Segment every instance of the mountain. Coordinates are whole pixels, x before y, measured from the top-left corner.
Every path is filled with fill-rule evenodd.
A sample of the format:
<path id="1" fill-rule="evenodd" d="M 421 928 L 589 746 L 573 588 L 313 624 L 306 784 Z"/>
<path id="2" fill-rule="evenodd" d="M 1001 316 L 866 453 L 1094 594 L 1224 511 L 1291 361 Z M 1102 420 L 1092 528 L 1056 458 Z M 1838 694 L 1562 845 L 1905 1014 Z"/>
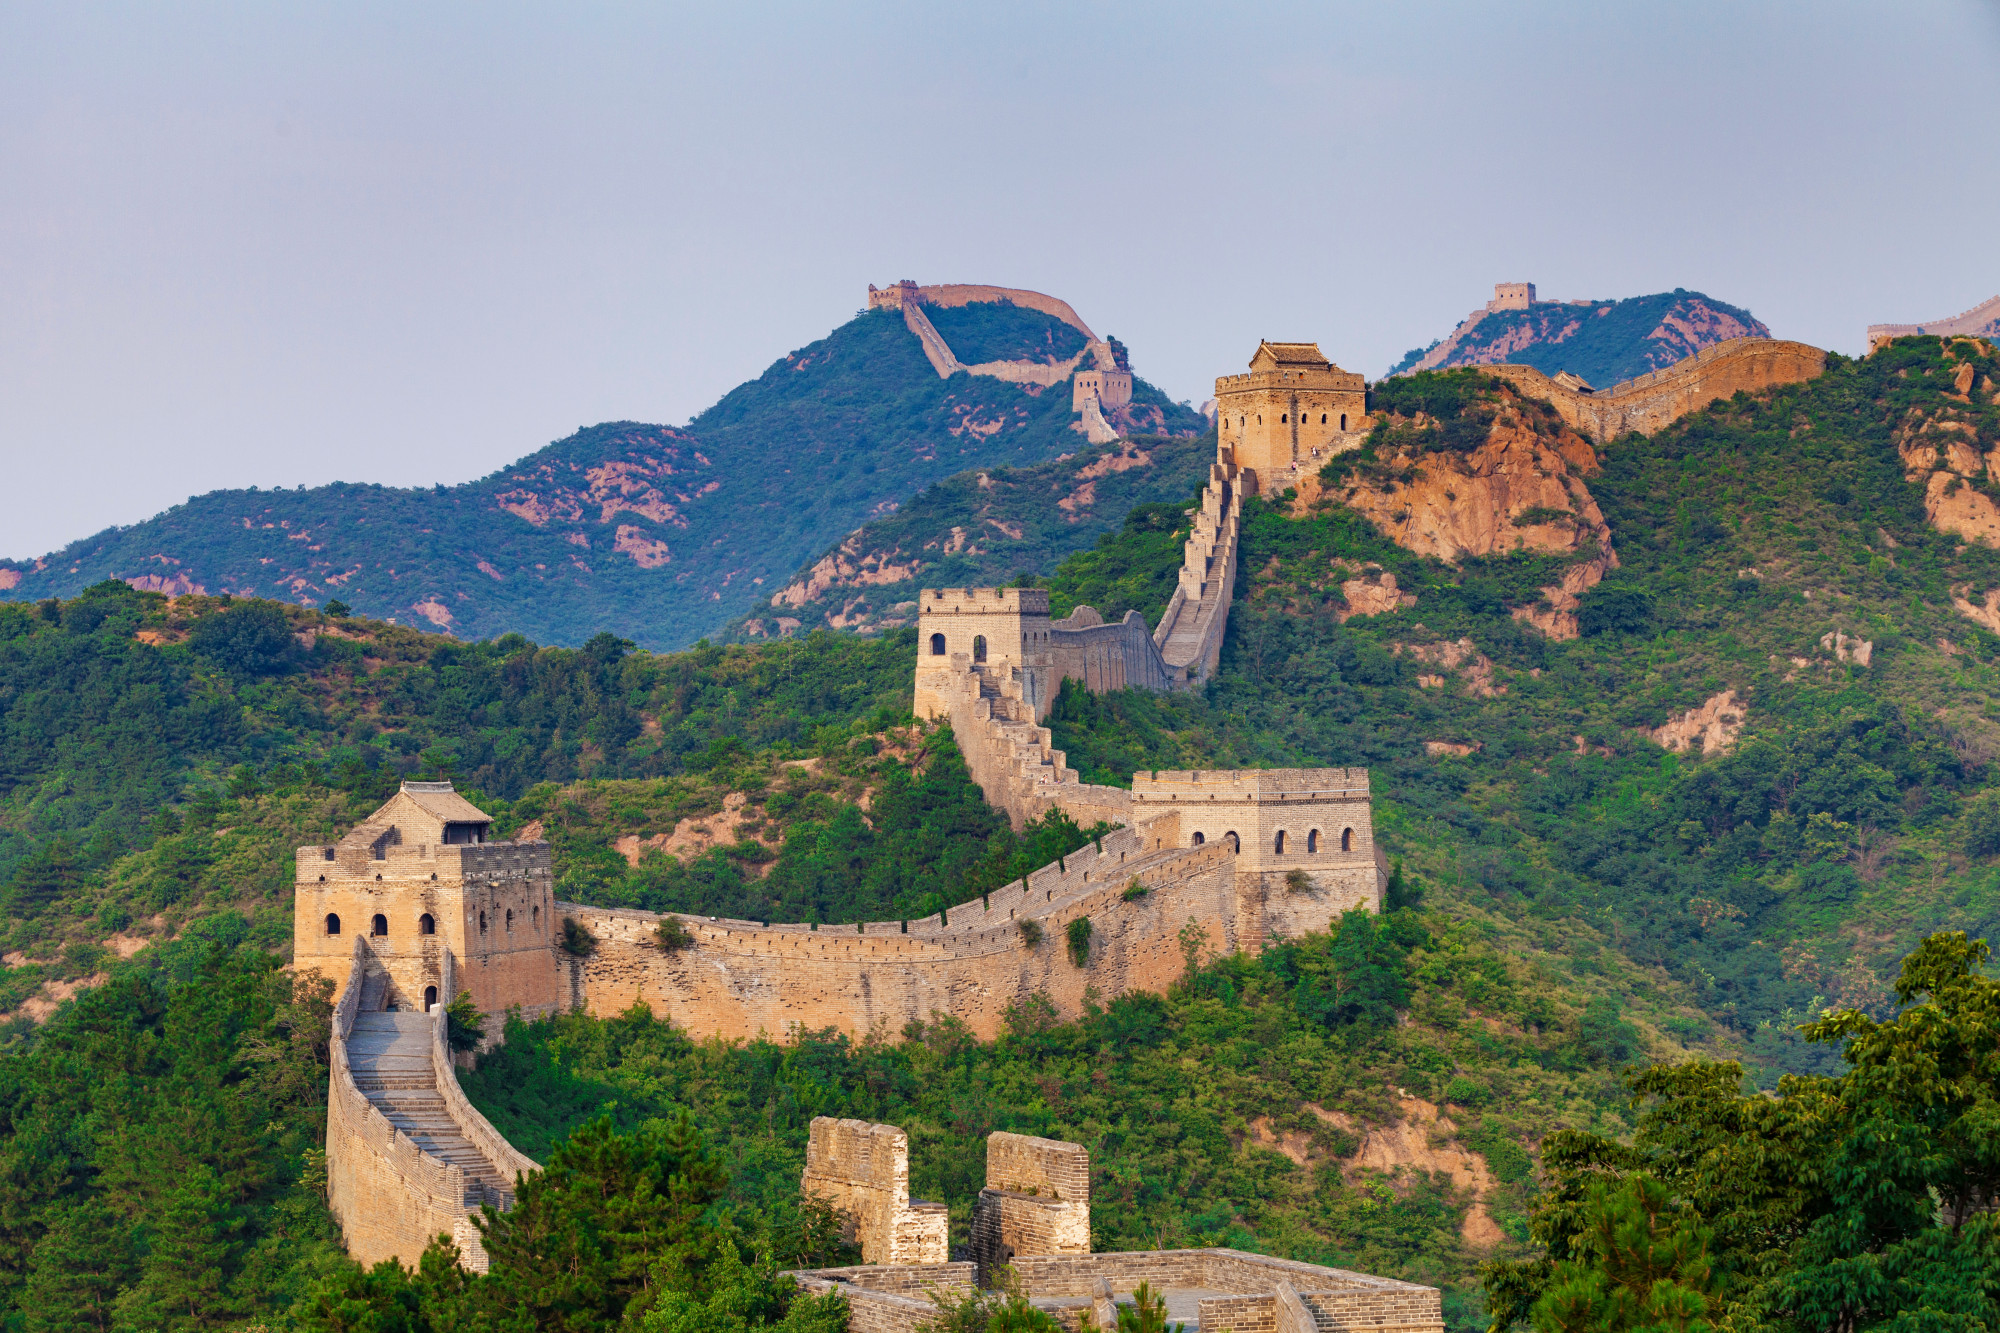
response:
<path id="1" fill-rule="evenodd" d="M 157 591 L 268 597 L 310 606 L 339 601 L 364 614 L 475 639 L 513 631 L 554 643 L 580 643 L 602 629 L 652 647 L 678 646 L 719 630 L 795 569 L 866 519 L 889 513 L 926 487 L 966 468 L 1034 465 L 1086 445 L 1090 424 L 1078 416 L 1071 384 L 1088 341 L 1122 364 L 1123 349 L 991 289 L 939 312 L 943 329 L 985 363 L 939 365 L 898 311 L 874 307 L 732 391 L 682 428 L 621 421 L 588 427 L 476 482 L 413 490 L 347 483 L 297 490 L 212 491 L 140 524 L 108 530 L 32 562 L 0 561 L 0 597 L 66 597 L 109 577 Z M 1203 421 L 1138 379 L 1107 425 L 1193 434 Z"/>
<path id="2" fill-rule="evenodd" d="M 920 586 L 988 586 L 1007 583 L 1022 575 L 1047 576 L 1067 557 L 1116 531 L 1135 508 L 1150 505 L 1171 510 L 1169 530 L 1182 526 L 1179 510 L 1198 493 L 1216 449 L 1213 429 L 1198 437 L 1134 436 L 1030 466 L 986 469 L 958 474 L 925 490 L 894 514 L 860 526 L 727 628 L 721 639 L 738 643 L 821 628 L 869 633 L 909 624 Z"/>
<path id="3" fill-rule="evenodd" d="M 1200 694 L 1062 692 L 1050 720 L 1057 745 L 1089 781 L 1126 783 L 1136 769 L 1366 764 L 1381 844 L 1401 864 L 1389 911 L 1246 958 L 1205 959 L 1164 997 L 1124 997 L 1069 1025 L 1022 1013 L 997 1042 L 930 1024 L 860 1044 L 818 1032 L 733 1047 L 696 1041 L 638 1013 L 519 1024 L 467 1091 L 508 1135 L 540 1149 L 603 1115 L 626 1129 L 685 1105 L 716 1143 L 734 1202 L 782 1216 L 815 1113 L 908 1124 L 915 1191 L 962 1200 L 992 1128 L 1082 1140 L 1094 1154 L 1093 1224 L 1118 1245 L 1226 1244 L 1442 1284 L 1452 1330 L 1485 1327 L 1475 1273 L 1482 1260 L 1530 1258 L 1535 1196 L 1573 1168 L 1579 1132 L 1627 1142 L 1642 1122 L 1622 1067 L 1741 1059 L 1754 1087 L 1844 1069 L 1838 1045 L 1798 1031 L 1827 1008 L 1852 1032 L 1903 1009 L 1896 969 L 1926 935 L 2000 933 L 2000 722 L 2000 365 L 1988 343 L 1907 337 L 1800 383 L 1723 399 L 1656 432 L 1592 444 L 1510 383 L 1469 371 L 1415 374 L 1375 389 L 1371 436 L 1291 495 L 1245 502 L 1235 596 L 1219 672 Z M 14 1199 L 0 1253 L 0 1307 L 10 1316 L 86 1287 L 142 1311 L 172 1275 L 164 1236 L 202 1237 L 237 1318 L 272 1316 L 340 1263 L 321 1195 L 325 1014 L 276 967 L 290 945 L 291 849 L 339 835 L 406 775 L 453 773 L 508 832 L 538 826 L 554 843 L 563 893 L 605 904 L 877 918 L 1004 875 L 1074 836 L 1058 826 L 1016 834 L 979 801 L 947 736 L 911 729 L 909 627 L 650 653 L 601 634 L 570 650 L 510 636 L 480 643 L 263 600 L 149 593 L 109 581 L 63 602 L 0 605 L 0 1013 L 8 1102 L 0 1155 Z M 1048 575 L 1053 601 L 1153 608 L 1181 559 L 1170 502 L 1146 505 Z"/>
<path id="4" fill-rule="evenodd" d="M 1505 363 L 1528 364 L 1554 376 L 1565 371 L 1600 389 L 1670 365 L 1710 345 L 1742 336 L 1769 337 L 1771 331 L 1747 311 L 1686 289 L 1620 300 L 1539 301 L 1533 284 L 1499 284 L 1493 301 L 1469 315 L 1450 336 L 1409 352 L 1388 372 L 1392 376 L 1423 370 Z"/>

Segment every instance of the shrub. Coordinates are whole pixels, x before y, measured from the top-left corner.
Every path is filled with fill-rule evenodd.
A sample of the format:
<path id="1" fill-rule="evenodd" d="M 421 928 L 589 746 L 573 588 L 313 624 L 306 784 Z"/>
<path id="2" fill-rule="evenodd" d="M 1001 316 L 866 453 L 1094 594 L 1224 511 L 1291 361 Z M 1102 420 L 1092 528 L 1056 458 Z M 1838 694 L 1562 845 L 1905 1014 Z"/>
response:
<path id="1" fill-rule="evenodd" d="M 1314 887 L 1310 876 L 1303 869 L 1293 869 L 1286 872 L 1285 879 L 1286 890 L 1290 893 L 1303 893 L 1310 892 Z"/>
<path id="2" fill-rule="evenodd" d="M 1135 876 L 1123 891 L 1122 896 L 1123 901 L 1129 902 L 1137 900 L 1146 896 L 1151 890 Z"/>
<path id="3" fill-rule="evenodd" d="M 468 991 L 461 990 L 446 1009 L 447 1029 L 447 1043 L 452 1051 L 469 1051 L 477 1048 L 484 1035 L 484 1016 L 476 1007 Z"/>
<path id="4" fill-rule="evenodd" d="M 251 677 L 276 674 L 288 668 L 297 654 L 297 645 L 284 611 L 272 602 L 255 601 L 238 604 L 198 619 L 187 638 L 191 649 L 234 676 Z"/>
<path id="5" fill-rule="evenodd" d="M 1461 1074 L 1453 1077 L 1444 1088 L 1443 1097 L 1445 1101 L 1465 1106 L 1482 1106 L 1489 1097 L 1487 1086 L 1472 1078 Z"/>
<path id="6" fill-rule="evenodd" d="M 1068 955 L 1073 965 L 1079 968 L 1087 966 L 1093 928 L 1088 917 L 1078 917 L 1071 921 L 1066 929 Z"/>
<path id="7" fill-rule="evenodd" d="M 1037 921 L 1029 919 L 1022 919 L 1017 922 L 1017 928 L 1025 945 L 1031 948 L 1039 946 L 1043 939 L 1043 930 Z"/>
<path id="8" fill-rule="evenodd" d="M 582 958 L 588 957 L 595 953 L 598 942 L 591 932 L 573 917 L 566 916 L 563 921 L 562 935 L 559 941 L 560 947 L 575 957 Z"/>
<path id="9" fill-rule="evenodd" d="M 1600 584 L 1584 596 L 1577 615 L 1581 635 L 1592 637 L 1606 633 L 1635 633 L 1646 629 L 1652 615 L 1652 603 L 1650 597 L 1640 589 L 1622 585 Z"/>
<path id="10" fill-rule="evenodd" d="M 695 943 L 695 937 L 678 917 L 669 916 L 662 919 L 655 930 L 655 940 L 662 951 L 672 953 L 691 946 Z"/>
<path id="11" fill-rule="evenodd" d="M 1989 856 L 2000 852 L 2000 793 L 1987 792 L 1968 804 L 1962 819 L 1963 843 L 1966 853 L 1975 856 Z"/>

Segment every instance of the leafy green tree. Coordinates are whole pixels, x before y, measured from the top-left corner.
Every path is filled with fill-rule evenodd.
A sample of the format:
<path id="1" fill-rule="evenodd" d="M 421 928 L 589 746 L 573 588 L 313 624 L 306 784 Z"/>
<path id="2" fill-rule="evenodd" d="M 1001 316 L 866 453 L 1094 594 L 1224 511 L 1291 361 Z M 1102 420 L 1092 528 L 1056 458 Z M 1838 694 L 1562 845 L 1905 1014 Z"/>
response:
<path id="1" fill-rule="evenodd" d="M 119 1324 L 174 1331 L 216 1328 L 242 1312 L 242 1306 L 229 1290 L 229 1273 L 242 1221 L 228 1197 L 222 1178 L 207 1164 L 195 1164 L 168 1198 L 151 1233 L 140 1280 L 119 1299 Z"/>
<path id="2" fill-rule="evenodd" d="M 246 601 L 197 620 L 187 639 L 192 649 L 232 675 L 249 678 L 271 675 L 287 669 L 300 655 L 286 614 L 273 603 L 264 601 Z"/>

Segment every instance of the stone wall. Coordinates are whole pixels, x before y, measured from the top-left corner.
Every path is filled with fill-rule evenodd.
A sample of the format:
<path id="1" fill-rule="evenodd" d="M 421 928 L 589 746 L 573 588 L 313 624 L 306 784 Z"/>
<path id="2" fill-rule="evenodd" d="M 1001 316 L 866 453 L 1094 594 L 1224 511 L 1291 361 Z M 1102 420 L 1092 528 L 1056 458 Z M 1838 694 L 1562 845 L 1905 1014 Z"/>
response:
<path id="1" fill-rule="evenodd" d="M 1741 391 L 1753 393 L 1815 377 L 1825 369 L 1826 352 L 1805 344 L 1776 339 L 1740 338 L 1713 345 L 1665 369 L 1590 394 L 1562 385 L 1534 367 L 1506 364 L 1476 367 L 1479 371 L 1506 379 L 1524 394 L 1548 401 L 1568 424 L 1600 445 L 1634 431 L 1651 435 L 1681 417 Z"/>
<path id="2" fill-rule="evenodd" d="M 975 1203 L 970 1230 L 970 1254 L 979 1267 L 981 1285 L 991 1285 L 998 1268 L 1011 1263 L 1017 1255 L 1089 1254 L 1091 1247 L 1089 1194 L 1090 1168 L 1088 1152 L 1079 1144 L 996 1131 L 987 1137 L 986 1182 Z"/>
<path id="3" fill-rule="evenodd" d="M 938 1310 L 927 1293 L 967 1295 L 974 1291 L 975 1265 L 967 1262 L 921 1265 L 852 1267 L 781 1273 L 795 1280 L 802 1292 L 813 1296 L 839 1290 L 850 1304 L 849 1333 L 910 1333 L 937 1318 Z"/>
<path id="4" fill-rule="evenodd" d="M 1038 1296 L 1088 1300 L 1103 1281 L 1119 1292 L 1130 1292 L 1142 1281 L 1156 1288 L 1192 1288 L 1233 1293 L 1200 1301 L 1200 1328 L 1277 1330 L 1278 1289 L 1287 1284 L 1313 1313 L 1321 1330 L 1369 1329 L 1376 1333 L 1442 1333 L 1441 1295 L 1435 1288 L 1226 1249 L 1018 1257 L 1012 1267 L 1024 1286 Z"/>
<path id="5" fill-rule="evenodd" d="M 944 1205 L 913 1202 L 909 1197 L 908 1136 L 895 1126 L 821 1116 L 811 1121 L 801 1194 L 826 1200 L 842 1217 L 844 1238 L 860 1245 L 864 1264 L 941 1265 L 948 1259 L 948 1215 Z"/>
<path id="6" fill-rule="evenodd" d="M 1961 336 L 1993 338 L 2000 335 L 2000 296 L 1995 296 L 1969 310 L 1950 318 L 1919 324 L 1881 324 L 1869 326 L 1867 330 L 1868 352 L 1872 352 L 1885 343 L 1898 337 L 1927 335 L 1947 337 Z"/>
<path id="7" fill-rule="evenodd" d="M 1153 635 L 1166 666 L 1192 687 L 1205 683 L 1219 667 L 1219 656 L 1233 594 L 1242 497 L 1234 464 L 1219 461 L 1213 465 L 1184 550 L 1184 559 L 1175 591 Z"/>
<path id="8" fill-rule="evenodd" d="M 1074 679 L 1094 693 L 1131 687 L 1165 691 L 1184 683 L 1163 658 L 1141 613 L 1129 609 L 1121 621 L 1107 624 L 1092 607 L 1080 606 L 1068 617 L 1050 622 L 1050 643 L 1054 680 Z"/>
<path id="9" fill-rule="evenodd" d="M 366 1267 L 393 1257 L 413 1265 L 434 1236 L 443 1233 L 457 1238 L 470 1267 L 484 1269 L 483 1254 L 468 1249 L 468 1239 L 476 1243 L 476 1230 L 467 1238 L 466 1179 L 462 1169 L 427 1154 L 392 1125 L 356 1086 L 348 1061 L 347 1044 L 358 1008 L 367 947 L 358 939 L 351 944 L 351 967 L 333 1016 L 330 1040 L 330 1074 L 326 1143 L 329 1208 L 339 1223 L 348 1254 Z"/>
<path id="10" fill-rule="evenodd" d="M 564 904 L 600 941 L 591 958 L 571 961 L 573 1002 L 596 1013 L 617 1013 L 638 1002 L 694 1033 L 736 1039 L 833 1026 L 854 1036 L 899 1034 L 908 1023 L 946 1015 L 961 1019 L 984 1040 L 1000 1034 L 1008 1006 L 1034 995 L 1046 995 L 1065 1019 L 1081 1017 L 1087 986 L 1104 1000 L 1133 991 L 1162 991 L 1185 970 L 1177 932 L 1192 918 L 1203 925 L 1211 952 L 1256 946 L 1263 937 L 1263 903 L 1242 900 L 1232 855 L 1219 846 L 1187 849 L 1151 845 L 1128 828 L 1028 877 L 924 920 L 821 927 L 682 917 L 695 942 L 672 953 L 658 948 L 656 914 Z M 1077 968 L 1067 956 L 1065 931 L 1077 917 L 1088 917 L 1092 930 L 1087 964 Z M 1124 894 L 1135 879 L 1146 891 L 1128 899 Z M 1023 922 L 1040 935 L 1031 942 Z M 1332 901 L 1319 901 L 1328 918 Z"/>

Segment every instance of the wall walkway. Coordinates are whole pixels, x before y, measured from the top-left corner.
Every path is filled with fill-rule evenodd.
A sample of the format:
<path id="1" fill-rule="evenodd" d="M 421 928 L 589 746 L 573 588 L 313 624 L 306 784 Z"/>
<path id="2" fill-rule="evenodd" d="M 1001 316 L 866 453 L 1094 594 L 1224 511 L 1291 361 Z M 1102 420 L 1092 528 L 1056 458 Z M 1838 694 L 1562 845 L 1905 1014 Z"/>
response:
<path id="1" fill-rule="evenodd" d="M 1509 381 L 1528 396 L 1547 400 L 1567 423 L 1600 445 L 1630 432 L 1652 435 L 1681 417 L 1742 391 L 1752 393 L 1816 377 L 1825 370 L 1826 352 L 1799 342 L 1745 337 L 1716 344 L 1661 370 L 1587 394 L 1560 383 L 1534 367 L 1510 364 L 1477 366 L 1473 368 Z"/>

